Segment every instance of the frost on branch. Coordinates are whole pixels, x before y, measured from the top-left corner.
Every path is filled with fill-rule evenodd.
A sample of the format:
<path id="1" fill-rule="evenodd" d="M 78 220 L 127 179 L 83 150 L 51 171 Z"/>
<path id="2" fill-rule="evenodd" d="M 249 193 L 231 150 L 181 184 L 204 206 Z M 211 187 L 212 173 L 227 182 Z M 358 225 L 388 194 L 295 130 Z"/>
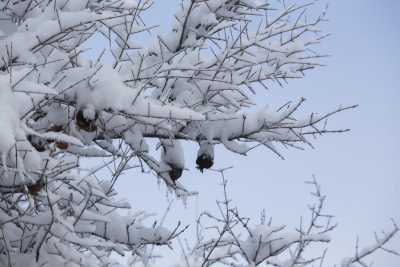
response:
<path id="1" fill-rule="evenodd" d="M 315 201 L 308 206 L 311 216 L 302 218 L 298 227 L 290 231 L 283 225 L 274 225 L 271 217 L 268 221 L 264 210 L 262 214 L 261 223 L 255 223 L 248 218 L 244 217 L 234 205 L 227 192 L 227 181 L 224 174 L 226 170 L 219 170 L 222 177 L 222 184 L 224 191 L 223 200 L 217 202 L 219 213 L 215 214 L 204 212 L 197 218 L 196 243 L 183 250 L 183 254 L 180 260 L 170 266 L 175 267 L 184 267 L 223 266 L 248 267 L 262 266 L 275 267 L 298 267 L 327 266 L 324 261 L 329 253 L 328 245 L 337 226 L 333 221 L 333 217 L 325 212 L 326 196 L 322 194 L 320 186 L 315 179 L 309 183 L 314 189 L 311 194 Z M 393 221 L 393 229 L 380 235 L 376 235 L 376 240 L 374 244 L 360 249 L 357 241 L 355 256 L 343 258 L 340 264 L 341 267 L 371 266 L 367 257 L 381 250 L 400 257 L 399 252 L 389 248 L 389 244 L 399 232 L 399 227 Z M 316 255 L 316 248 L 321 252 Z M 313 253 L 308 252 L 313 249 Z"/>
<path id="2" fill-rule="evenodd" d="M 1 228 L 0 261 L 4 266 L 50 266 L 63 266 L 67 261 L 73 266 L 105 266 L 115 264 L 109 256 L 114 252 L 122 254 L 126 252 L 138 255 L 148 245 L 167 245 L 183 230 L 180 226 L 170 231 L 158 225 L 146 227 L 141 224 L 145 214 L 122 215 L 121 209 L 130 209 L 128 204 L 117 199 L 114 186 L 120 176 L 133 168 L 156 173 L 179 197 L 192 194 L 177 179 L 181 177 L 186 165 L 181 143 L 186 141 L 200 144 L 198 166 L 201 171 L 214 166 L 214 146 L 221 144 L 229 151 L 244 155 L 256 146 L 263 145 L 282 158 L 279 145 L 296 148 L 311 144 L 307 137 L 346 130 L 328 130 L 326 122 L 331 115 L 354 107 L 341 107 L 325 114 L 297 115 L 305 99 L 288 103 L 280 107 L 259 108 L 254 103 L 254 95 L 260 96 L 260 88 L 268 88 L 275 84 L 281 85 L 294 78 L 302 78 L 306 71 L 320 66 L 318 53 L 314 49 L 325 36 L 319 27 L 325 20 L 324 13 L 314 18 L 305 15 L 315 3 L 250 0 L 184 0 L 173 18 L 173 25 L 167 33 L 152 37 L 147 43 L 139 44 L 137 36 L 154 28 L 143 21 L 142 15 L 152 7 L 151 0 L 53 0 L 43 1 L 28 0 L 24 1 L 0 1 L 0 222 Z M 103 40 L 107 45 L 103 53 L 91 59 L 85 54 L 84 43 L 93 37 Z M 151 138 L 160 141 L 161 159 L 157 159 L 148 143 Z M 89 169 L 81 163 L 87 158 L 101 158 L 100 165 Z M 105 54 L 111 55 L 114 61 L 109 65 L 103 58 Z M 108 170 L 111 177 L 99 177 L 99 172 Z"/>
<path id="3" fill-rule="evenodd" d="M 308 266 L 323 260 L 324 256 L 313 258 L 305 258 L 304 251 L 309 247 L 322 243 L 330 243 L 330 233 L 335 229 L 336 225 L 331 223 L 332 216 L 323 213 L 325 198 L 321 193 L 317 182 L 312 183 L 315 187 L 314 195 L 316 199 L 316 204 L 310 206 L 311 216 L 310 221 L 306 223 L 302 221 L 297 229 L 290 231 L 284 226 L 272 224 L 272 220 L 267 222 L 264 214 L 260 224 L 255 224 L 248 218 L 242 216 L 229 197 L 227 191 L 227 182 L 224 175 L 224 170 L 221 170 L 222 184 L 224 191 L 224 199 L 218 202 L 219 214 L 215 215 L 204 211 L 197 220 L 197 243 L 183 256 L 186 260 L 174 267 L 186 266 L 187 261 L 192 263 L 188 266 L 211 266 L 215 264 L 223 264 L 231 266 L 257 266 L 263 264 L 267 266 Z"/>
<path id="4" fill-rule="evenodd" d="M 213 166 L 214 162 L 214 146 L 211 142 L 204 140 L 199 143 L 200 148 L 199 148 L 196 161 L 197 167 L 202 173 L 204 169 L 209 169 Z"/>

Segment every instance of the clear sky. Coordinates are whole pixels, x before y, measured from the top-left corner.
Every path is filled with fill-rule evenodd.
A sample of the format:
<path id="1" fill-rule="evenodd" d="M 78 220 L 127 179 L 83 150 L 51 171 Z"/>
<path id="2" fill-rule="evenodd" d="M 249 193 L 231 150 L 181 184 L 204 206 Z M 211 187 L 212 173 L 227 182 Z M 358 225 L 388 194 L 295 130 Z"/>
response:
<path id="1" fill-rule="evenodd" d="M 323 50 L 333 56 L 323 62 L 328 65 L 321 69 L 309 72 L 306 78 L 291 83 L 282 89 L 277 86 L 268 92 L 262 91 L 257 97 L 259 103 L 282 103 L 303 96 L 307 98 L 306 111 L 328 111 L 340 105 L 360 104 L 359 109 L 335 116 L 331 121 L 331 126 L 351 128 L 351 132 L 338 135 L 325 136 L 315 141 L 315 148 L 304 151 L 283 150 L 286 160 L 282 161 L 266 149 L 259 148 L 246 157 L 236 156 L 218 149 L 216 156 L 216 168 L 235 166 L 228 174 L 230 195 L 243 214 L 258 221 L 260 212 L 264 207 L 277 224 L 287 224 L 290 228 L 298 225 L 300 216 L 308 216 L 306 205 L 310 200 L 309 187 L 303 183 L 315 174 L 328 197 L 327 211 L 335 215 L 339 226 L 334 235 L 328 254 L 327 267 L 337 263 L 342 258 L 353 254 L 356 237 L 360 236 L 361 244 L 367 244 L 373 241 L 373 230 L 389 229 L 391 216 L 400 224 L 400 93 L 399 89 L 400 79 L 400 0 L 337 0 L 330 3 L 329 12 L 330 21 L 324 28 L 333 35 L 324 41 Z M 215 174 L 207 172 L 202 175 L 194 167 L 196 151 L 190 144 L 186 153 L 188 170 L 181 179 L 188 188 L 199 191 L 200 195 L 189 201 L 186 208 L 179 200 L 175 202 L 167 220 L 170 224 L 180 218 L 186 223 L 192 223 L 200 210 L 215 210 L 215 200 L 221 198 L 220 178 Z M 117 187 L 123 197 L 128 198 L 135 208 L 162 213 L 168 205 L 164 186 L 159 187 L 155 178 L 150 175 L 133 172 L 120 179 Z M 171 24 L 173 14 L 180 0 L 155 0 L 155 5 L 147 20 L 148 24 L 159 24 L 161 32 Z M 375 266 L 400 267 L 400 258 L 378 253 L 373 259 Z M 400 237 L 391 244 L 400 250 Z"/>

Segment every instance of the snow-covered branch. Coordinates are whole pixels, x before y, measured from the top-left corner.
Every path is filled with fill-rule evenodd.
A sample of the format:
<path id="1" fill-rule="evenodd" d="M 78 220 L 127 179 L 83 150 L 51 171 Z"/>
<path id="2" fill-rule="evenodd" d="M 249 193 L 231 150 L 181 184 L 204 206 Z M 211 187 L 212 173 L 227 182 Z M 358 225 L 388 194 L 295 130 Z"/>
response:
<path id="1" fill-rule="evenodd" d="M 324 11 L 313 17 L 308 10 L 317 6 L 317 1 L 215 0 L 183 0 L 173 19 L 173 26 L 163 34 L 153 35 L 145 42 L 140 34 L 152 31 L 156 26 L 146 24 L 143 14 L 152 10 L 152 0 L 28 0 L 24 1 L 0 1 L 0 265 L 9 266 L 108 266 L 119 266 L 109 255 L 130 253 L 140 258 L 149 246 L 169 246 L 187 228 L 179 223 L 171 230 L 157 223 L 150 227 L 143 221 L 151 215 L 144 212 L 129 213 L 130 205 L 118 199 L 114 187 L 119 177 L 130 170 L 151 171 L 165 182 L 167 188 L 180 197 L 187 197 L 197 193 L 188 190 L 179 180 L 185 170 L 184 142 L 199 143 L 197 167 L 202 172 L 215 166 L 215 145 L 222 145 L 232 153 L 245 154 L 258 146 L 264 146 L 283 159 L 279 145 L 297 148 L 313 145 L 307 137 L 348 131 L 327 128 L 327 119 L 356 106 L 343 106 L 321 114 L 299 115 L 305 99 L 287 103 L 280 107 L 258 107 L 255 98 L 274 85 L 281 86 L 290 80 L 304 77 L 305 72 L 321 66 L 318 44 L 327 36 L 320 28 L 326 20 Z M 206 241 L 200 238 L 195 250 L 203 266 L 226 261 L 240 254 L 247 264 L 260 264 L 295 247 L 291 266 L 300 266 L 302 252 L 308 244 L 329 241 L 325 234 L 313 231 L 321 217 L 320 206 L 315 207 L 310 228 L 302 227 L 287 234 L 283 228 L 269 225 L 249 226 L 226 198 L 220 203 L 221 217 L 211 217 L 220 225 L 216 239 Z M 88 39 L 104 43 L 104 51 L 94 56 L 87 54 Z M 158 139 L 161 158 L 157 159 L 153 148 L 146 143 L 150 139 Z M 88 169 L 84 161 L 89 158 L 100 158 L 98 165 Z M 234 231 L 241 227 L 246 232 L 245 238 Z M 110 177 L 101 177 L 107 171 Z"/>
<path id="2" fill-rule="evenodd" d="M 384 247 L 398 234 L 400 230 L 398 225 L 393 220 L 393 229 L 388 232 L 383 231 L 381 235 L 375 234 L 375 243 L 371 245 L 361 248 L 359 246 L 359 241 L 357 240 L 355 252 L 354 256 L 343 259 L 341 263 L 341 267 L 350 267 L 358 265 L 361 266 L 369 266 L 366 262 L 369 256 L 373 254 L 379 250 L 381 250 L 387 253 L 400 257 L 400 251 L 395 250 Z"/>
<path id="3" fill-rule="evenodd" d="M 322 193 L 321 188 L 315 179 L 307 183 L 313 186 L 312 196 L 315 202 L 307 206 L 312 214 L 308 222 L 301 218 L 299 227 L 292 231 L 288 231 L 284 225 L 272 225 L 272 217 L 267 221 L 264 211 L 261 218 L 261 223 L 257 224 L 248 218 L 244 217 L 229 197 L 225 175 L 226 170 L 217 170 L 222 174 L 223 200 L 217 202 L 219 213 L 215 215 L 205 211 L 198 217 L 196 232 L 197 239 L 194 245 L 185 250 L 180 260 L 171 266 L 175 267 L 194 266 L 218 266 L 223 265 L 239 267 L 270 266 L 276 267 L 315 266 L 324 266 L 324 260 L 329 252 L 328 247 L 337 226 L 333 221 L 333 216 L 325 212 L 326 196 Z M 379 250 L 399 256 L 398 251 L 388 247 L 398 234 L 399 230 L 398 226 L 393 222 L 394 228 L 388 232 L 383 232 L 382 236 L 377 235 L 375 244 L 359 249 L 357 241 L 355 256 L 343 259 L 340 266 L 347 267 L 359 265 L 363 266 L 371 266 L 363 262 Z M 307 253 L 311 247 L 317 247 L 321 250 L 319 255 Z"/>
<path id="4" fill-rule="evenodd" d="M 141 14 L 151 9 L 152 2 L 148 0 L 132 1 L 113 1 L 103 1 L 54 1 L 35 3 L 31 1 L 2 3 L 3 16 L 10 26 L 9 34 L 0 39 L 1 79 L 3 108 L 10 115 L 1 122 L 12 130 L 0 144 L 6 173 L 15 170 L 16 163 L 8 162 L 8 158 L 18 158 L 23 150 L 26 155 L 39 161 L 36 151 L 42 153 L 52 148 L 58 153 L 66 152 L 82 156 L 118 156 L 122 154 L 112 147 L 113 140 L 123 140 L 135 152 L 129 157 L 138 159 L 165 180 L 170 187 L 179 188 L 174 181 L 179 178 L 181 172 L 169 177 L 171 172 L 162 167 L 163 163 L 153 158 L 146 143 L 147 138 L 177 139 L 214 145 L 221 144 L 234 153 L 245 154 L 259 145 L 264 146 L 283 158 L 277 144 L 298 148 L 303 144 L 313 146 L 306 136 L 348 131 L 345 129 L 326 129 L 326 120 L 337 113 L 355 106 L 342 107 L 322 115 L 311 114 L 302 118 L 297 115 L 305 99 L 286 104 L 280 108 L 247 109 L 255 105 L 251 95 L 275 82 L 280 85 L 290 79 L 303 77 L 305 71 L 319 66 L 320 55 L 313 49 L 326 35 L 318 28 L 325 20 L 325 12 L 311 20 L 305 13 L 316 3 L 275 3 L 267 1 L 206 1 L 184 0 L 174 17 L 174 23 L 170 31 L 151 40 L 149 45 L 141 45 L 134 40 L 137 34 L 154 29 L 143 21 Z M 106 39 L 108 46 L 95 60 L 86 58 L 83 44 L 93 36 Z M 37 178 L 24 179 L 21 174 L 18 183 L 27 185 L 35 182 Z M 102 57 L 106 52 L 114 58 L 113 64 L 106 64 Z M 29 177 L 39 170 L 23 170 L 19 168 L 19 173 Z M 201 170 L 212 167 L 210 163 L 200 166 Z M 25 147 L 19 148 L 18 143 L 23 142 Z"/>

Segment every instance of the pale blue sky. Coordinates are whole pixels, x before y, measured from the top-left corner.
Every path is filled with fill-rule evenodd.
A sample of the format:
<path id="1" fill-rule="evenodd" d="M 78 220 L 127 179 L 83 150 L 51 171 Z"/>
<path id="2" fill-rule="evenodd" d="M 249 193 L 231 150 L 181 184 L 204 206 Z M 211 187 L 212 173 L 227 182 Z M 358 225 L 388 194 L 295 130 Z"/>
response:
<path id="1" fill-rule="evenodd" d="M 307 98 L 306 111 L 328 111 L 340 105 L 360 104 L 357 110 L 341 114 L 331 120 L 331 126 L 353 129 L 350 133 L 322 137 L 314 142 L 316 149 L 304 151 L 284 150 L 285 162 L 265 149 L 257 149 L 247 157 L 233 155 L 218 149 L 216 156 L 216 167 L 236 166 L 228 174 L 230 195 L 245 216 L 253 217 L 257 222 L 261 210 L 265 208 L 269 216 L 273 216 L 275 222 L 293 227 L 298 225 L 299 217 L 308 215 L 306 205 L 310 199 L 305 181 L 316 175 L 328 197 L 327 211 L 335 215 L 339 225 L 328 253 L 328 263 L 338 262 L 341 258 L 353 253 L 355 240 L 358 234 L 363 245 L 373 241 L 373 231 L 391 227 L 389 219 L 393 217 L 400 223 L 400 104 L 400 63 L 400 0 L 337 0 L 330 3 L 329 12 L 330 21 L 324 28 L 333 35 L 324 41 L 323 50 L 333 56 L 323 62 L 328 66 L 309 73 L 305 79 L 293 82 L 283 89 L 276 86 L 273 90 L 258 95 L 260 103 L 281 103 L 303 96 Z M 186 208 L 179 202 L 175 202 L 167 223 L 173 223 L 180 217 L 186 223 L 193 223 L 198 210 L 215 210 L 215 200 L 221 196 L 220 180 L 216 174 L 210 173 L 201 174 L 194 168 L 195 154 L 194 145 L 186 151 L 188 171 L 182 178 L 184 184 L 200 193 L 199 197 L 189 201 Z M 159 188 L 153 176 L 134 172 L 128 176 L 121 177 L 117 187 L 122 195 L 130 200 L 135 208 L 162 213 L 168 204 L 163 185 Z M 153 11 L 146 21 L 150 24 L 159 24 L 161 30 L 167 29 L 179 0 L 155 0 Z M 374 258 L 375 266 L 400 267 L 400 259 L 380 253 Z M 400 237 L 392 244 L 400 250 Z"/>

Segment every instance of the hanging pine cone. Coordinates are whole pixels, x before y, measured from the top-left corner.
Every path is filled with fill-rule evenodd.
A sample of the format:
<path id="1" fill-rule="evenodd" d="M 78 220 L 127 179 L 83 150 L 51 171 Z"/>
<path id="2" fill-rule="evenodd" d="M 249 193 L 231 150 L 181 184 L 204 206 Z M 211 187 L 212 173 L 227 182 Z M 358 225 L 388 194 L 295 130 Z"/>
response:
<path id="1" fill-rule="evenodd" d="M 184 156 L 182 147 L 179 141 L 173 140 L 160 140 L 162 145 L 161 160 L 161 162 L 165 163 L 170 169 L 168 172 L 169 176 L 170 176 L 171 180 L 175 182 L 177 180 L 182 176 L 184 167 Z"/>
<path id="2" fill-rule="evenodd" d="M 88 132 L 93 132 L 97 130 L 96 121 L 98 117 L 98 115 L 99 114 L 95 113 L 94 118 L 89 118 L 86 116 L 85 115 L 85 109 L 81 109 L 76 112 L 76 125 L 81 129 Z"/>
<path id="3" fill-rule="evenodd" d="M 208 169 L 212 167 L 214 163 L 214 149 L 213 144 L 208 141 L 202 141 L 199 143 L 200 147 L 198 151 L 196 162 L 197 166 L 197 167 L 202 173 L 204 169 Z"/>
<path id="4" fill-rule="evenodd" d="M 171 168 L 170 172 L 169 170 L 169 175 L 171 179 L 175 182 L 177 180 L 182 176 L 183 170 L 183 169 L 175 167 L 176 166 L 170 166 Z"/>
<path id="5" fill-rule="evenodd" d="M 35 184 L 29 185 L 27 186 L 29 194 L 37 196 L 40 191 L 41 191 L 44 186 L 44 182 L 41 180 L 37 181 Z"/>
<path id="6" fill-rule="evenodd" d="M 35 149 L 39 152 L 43 152 L 47 150 L 49 142 L 48 141 L 36 136 L 30 135 L 28 135 L 27 139 Z"/>
<path id="7" fill-rule="evenodd" d="M 196 160 L 197 167 L 202 173 L 204 169 L 209 169 L 213 166 L 214 162 L 212 157 L 211 156 L 206 154 L 201 154 L 203 155 L 199 155 Z"/>

